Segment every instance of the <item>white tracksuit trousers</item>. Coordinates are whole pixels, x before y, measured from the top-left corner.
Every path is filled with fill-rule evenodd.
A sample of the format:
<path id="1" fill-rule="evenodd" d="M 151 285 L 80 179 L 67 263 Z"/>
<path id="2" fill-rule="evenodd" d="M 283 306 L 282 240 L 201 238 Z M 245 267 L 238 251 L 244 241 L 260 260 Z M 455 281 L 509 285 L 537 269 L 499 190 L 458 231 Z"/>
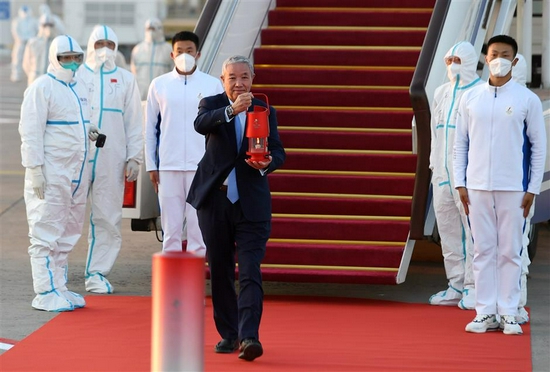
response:
<path id="1" fill-rule="evenodd" d="M 522 260 L 521 256 L 524 224 L 525 220 L 521 206 L 524 192 L 508 191 L 483 191 L 468 189 L 470 203 L 469 207 L 471 227 L 474 244 L 474 254 L 473 265 L 476 293 L 476 313 L 483 314 L 516 315 L 520 301 L 520 278 L 522 271 Z"/>
<path id="2" fill-rule="evenodd" d="M 167 252 L 172 251 L 181 252 L 182 248 L 182 232 L 184 220 L 186 220 L 187 234 L 187 251 L 203 256 L 205 255 L 205 246 L 199 226 L 196 209 L 186 202 L 187 195 L 196 171 L 159 171 L 158 195 L 161 214 L 161 220 L 163 232 L 163 251 Z"/>

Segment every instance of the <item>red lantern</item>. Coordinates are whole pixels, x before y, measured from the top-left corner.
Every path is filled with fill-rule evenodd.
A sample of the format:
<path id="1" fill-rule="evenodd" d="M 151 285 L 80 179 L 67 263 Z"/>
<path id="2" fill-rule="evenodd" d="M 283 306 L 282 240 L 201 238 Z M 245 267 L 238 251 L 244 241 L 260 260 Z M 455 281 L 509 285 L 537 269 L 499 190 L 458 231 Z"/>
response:
<path id="1" fill-rule="evenodd" d="M 269 104 L 267 96 L 265 94 L 255 93 L 254 96 L 260 95 L 265 97 L 267 107 L 256 105 L 254 106 L 254 110 L 247 112 L 247 122 L 246 137 L 248 138 L 249 144 L 247 155 L 250 155 L 250 160 L 258 162 L 263 161 L 268 158 L 269 152 L 268 148 L 269 126 L 269 122 L 268 118 L 269 114 Z"/>

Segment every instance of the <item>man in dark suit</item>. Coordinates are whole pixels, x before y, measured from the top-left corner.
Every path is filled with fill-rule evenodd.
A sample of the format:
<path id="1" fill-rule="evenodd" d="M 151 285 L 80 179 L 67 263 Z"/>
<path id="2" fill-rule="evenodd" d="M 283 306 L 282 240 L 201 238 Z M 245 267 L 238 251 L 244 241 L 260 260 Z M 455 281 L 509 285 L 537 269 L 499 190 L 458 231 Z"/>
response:
<path id="1" fill-rule="evenodd" d="M 279 138 L 275 108 L 269 107 L 269 130 L 268 145 L 271 154 L 261 161 L 252 161 L 246 157 L 248 142 L 244 136 L 247 123 L 246 111 L 253 111 L 255 105 L 266 107 L 264 102 L 254 98 L 250 91 L 254 77 L 253 66 L 248 58 L 241 56 L 232 56 L 223 63 L 221 76 L 225 93 L 205 98 L 200 101 L 198 115 L 194 123 L 195 129 L 206 137 L 206 152 L 199 164 L 187 200 L 197 210 L 199 223 L 206 246 L 210 273 L 215 325 L 222 339 L 215 347 L 215 353 L 231 353 L 240 347 L 239 358 L 250 361 L 264 354 L 259 338 L 259 328 L 263 306 L 263 292 L 260 265 L 265 253 L 266 245 L 271 229 L 271 199 L 267 175 L 282 165 L 285 159 L 285 151 Z M 237 297 L 235 286 L 235 253 L 239 263 L 239 283 L 240 291 Z"/>

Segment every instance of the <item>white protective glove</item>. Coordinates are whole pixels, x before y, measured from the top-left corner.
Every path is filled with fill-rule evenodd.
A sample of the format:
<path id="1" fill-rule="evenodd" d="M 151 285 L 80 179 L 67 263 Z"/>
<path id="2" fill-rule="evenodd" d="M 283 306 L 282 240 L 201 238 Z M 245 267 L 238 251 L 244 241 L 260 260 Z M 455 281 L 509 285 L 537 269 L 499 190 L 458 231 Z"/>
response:
<path id="1" fill-rule="evenodd" d="M 126 172 L 125 172 L 127 179 L 128 182 L 132 182 L 137 180 L 139 172 L 140 166 L 135 160 L 131 159 L 127 162 L 126 168 Z"/>
<path id="2" fill-rule="evenodd" d="M 31 178 L 32 186 L 34 190 L 35 195 L 40 199 L 44 199 L 44 192 L 46 184 L 46 181 L 44 176 L 42 172 L 42 166 L 38 166 L 33 168 L 28 168 Z"/>
<path id="3" fill-rule="evenodd" d="M 92 125 L 89 126 L 88 136 L 91 141 L 96 141 L 100 133 L 98 127 L 92 124 Z"/>

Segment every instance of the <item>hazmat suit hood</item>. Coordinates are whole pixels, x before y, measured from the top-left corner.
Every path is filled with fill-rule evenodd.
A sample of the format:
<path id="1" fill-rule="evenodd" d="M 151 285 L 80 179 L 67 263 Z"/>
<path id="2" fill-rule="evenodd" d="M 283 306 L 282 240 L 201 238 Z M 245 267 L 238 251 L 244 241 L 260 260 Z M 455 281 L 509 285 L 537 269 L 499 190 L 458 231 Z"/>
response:
<path id="1" fill-rule="evenodd" d="M 55 31 L 54 22 L 55 22 L 53 18 L 50 14 L 43 14 L 39 19 L 39 28 L 38 35 L 39 37 L 50 38 L 57 36 Z"/>
<path id="2" fill-rule="evenodd" d="M 41 4 L 39 7 L 39 11 L 41 15 L 51 15 L 52 13 L 50 8 L 49 5 L 45 4 Z"/>
<path id="3" fill-rule="evenodd" d="M 115 59 L 118 48 L 118 39 L 115 33 L 110 27 L 103 25 L 96 25 L 93 30 L 88 41 L 87 48 L 86 66 L 95 72 L 99 71 L 102 66 L 104 71 L 110 71 L 116 68 Z M 104 61 L 99 60 L 97 53 L 94 47 L 95 42 L 99 40 L 109 40 L 115 43 L 115 47 L 111 58 L 103 62 Z"/>
<path id="4" fill-rule="evenodd" d="M 83 53 L 83 51 L 75 39 L 67 35 L 60 35 L 55 38 L 50 45 L 49 54 L 49 65 L 46 71 L 57 79 L 62 81 L 68 83 L 74 78 L 74 72 L 71 70 L 63 68 L 57 58 L 58 54 L 68 52 Z"/>
<path id="5" fill-rule="evenodd" d="M 454 45 L 446 54 L 444 58 L 445 59 L 452 56 L 456 56 L 460 58 L 461 62 L 457 78 L 459 86 L 464 86 L 469 84 L 480 77 L 476 73 L 478 61 L 478 56 L 473 45 L 465 40 Z"/>
<path id="6" fill-rule="evenodd" d="M 18 17 L 23 19 L 24 18 L 31 17 L 32 15 L 32 9 L 25 5 L 24 5 L 20 7 L 18 11 Z"/>
<path id="7" fill-rule="evenodd" d="M 527 64 L 525 59 L 524 56 L 518 53 L 515 57 L 519 60 L 518 61 L 515 66 L 512 67 L 512 78 L 519 84 L 524 86 L 526 85 L 527 77 Z"/>
<path id="8" fill-rule="evenodd" d="M 149 18 L 145 23 L 145 42 L 164 42 L 165 40 L 164 32 L 162 22 L 157 18 Z M 147 30 L 151 27 L 156 30 Z"/>

